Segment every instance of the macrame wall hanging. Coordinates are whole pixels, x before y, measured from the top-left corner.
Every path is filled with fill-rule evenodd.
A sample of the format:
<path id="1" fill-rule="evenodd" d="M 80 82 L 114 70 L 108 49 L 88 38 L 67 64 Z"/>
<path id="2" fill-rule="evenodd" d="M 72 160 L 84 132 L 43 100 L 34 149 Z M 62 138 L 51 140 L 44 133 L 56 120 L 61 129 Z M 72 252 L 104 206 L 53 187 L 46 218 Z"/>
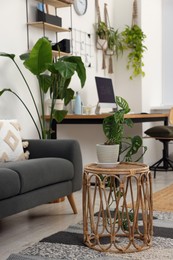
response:
<path id="1" fill-rule="evenodd" d="M 135 0 L 133 1 L 133 5 L 132 20 L 132 26 L 133 26 L 138 24 L 138 11 L 137 4 L 137 0 Z"/>
<path id="2" fill-rule="evenodd" d="M 113 62 L 112 58 L 114 54 L 114 50 L 109 49 L 109 38 L 107 39 L 108 41 L 108 43 L 106 51 L 106 55 L 109 56 L 109 60 L 108 73 L 112 74 L 113 72 Z M 109 15 L 108 16 L 107 4 L 104 4 L 104 9 L 105 21 L 106 25 L 109 30 L 109 34 L 108 37 L 111 37 L 111 33 L 114 33 L 114 31 L 112 31 L 113 29 L 110 24 Z"/>
<path id="3" fill-rule="evenodd" d="M 102 51 L 102 69 L 104 69 L 106 68 L 105 53 L 106 55 L 107 44 L 108 30 L 107 25 L 105 19 L 105 8 L 104 11 L 104 20 L 101 19 L 101 16 L 99 4 L 98 0 L 95 0 L 97 15 L 97 26 L 96 31 L 97 35 L 96 44 L 96 48 Z"/>
<path id="4" fill-rule="evenodd" d="M 96 48 L 102 51 L 102 69 L 106 69 L 106 56 L 110 57 L 109 58 L 108 74 L 109 73 L 113 73 L 113 62 L 112 58 L 115 53 L 111 50 L 108 48 L 108 44 L 109 38 L 111 33 L 114 32 L 112 27 L 111 27 L 106 2 L 104 5 L 104 18 L 102 21 L 101 16 L 99 4 L 99 0 L 95 0 L 97 13 L 97 21 L 96 33 L 97 37 L 96 42 Z"/>
<path id="5" fill-rule="evenodd" d="M 102 51 L 102 69 L 106 69 L 106 55 L 107 57 L 108 55 L 109 59 L 108 73 L 113 73 L 113 55 L 117 55 L 118 58 L 118 52 L 123 53 L 123 43 L 121 37 L 119 40 L 119 45 L 114 45 L 114 47 L 110 49 L 110 37 L 115 37 L 116 32 L 117 34 L 118 34 L 118 30 L 116 31 L 115 31 L 113 27 L 111 27 L 108 12 L 107 5 L 105 2 L 104 7 L 104 19 L 101 19 L 101 15 L 100 11 L 99 0 L 95 0 L 97 15 L 97 22 L 96 33 L 97 37 L 96 42 L 96 48 Z M 138 23 L 138 15 L 137 0 L 133 0 L 132 17 L 132 23 L 131 28 L 135 25 L 139 24 Z M 118 39 L 118 35 L 117 35 L 117 41 Z"/>

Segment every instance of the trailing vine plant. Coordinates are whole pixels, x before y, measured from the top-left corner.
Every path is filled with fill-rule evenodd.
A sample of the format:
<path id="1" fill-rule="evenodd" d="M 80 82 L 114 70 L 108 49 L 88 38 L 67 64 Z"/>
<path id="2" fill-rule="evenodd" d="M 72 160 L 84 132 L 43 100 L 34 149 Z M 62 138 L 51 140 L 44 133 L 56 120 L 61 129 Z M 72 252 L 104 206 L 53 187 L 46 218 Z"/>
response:
<path id="1" fill-rule="evenodd" d="M 132 79 L 137 76 L 140 75 L 145 76 L 145 71 L 144 73 L 143 68 L 144 64 L 142 60 L 144 51 L 148 48 L 144 45 L 144 41 L 146 37 L 141 28 L 137 25 L 138 23 L 138 14 L 137 1 L 139 0 L 133 0 L 132 25 L 131 26 L 126 26 L 124 30 L 121 34 L 122 34 L 122 42 L 124 49 L 129 50 L 127 66 L 127 69 L 132 69 L 133 71 L 131 75 L 130 74 L 130 79 Z"/>
<path id="2" fill-rule="evenodd" d="M 127 69 L 128 69 L 132 68 L 133 71 L 130 77 L 130 79 L 132 79 L 137 76 L 140 75 L 145 76 L 145 71 L 144 73 L 143 68 L 144 64 L 142 60 L 143 58 L 143 54 L 147 48 L 146 47 L 144 44 L 144 41 L 146 37 L 142 30 L 138 25 L 135 24 L 130 27 L 131 26 L 126 26 L 126 27 L 122 33 L 122 38 L 124 50 L 128 50 L 130 51 L 128 55 Z"/>

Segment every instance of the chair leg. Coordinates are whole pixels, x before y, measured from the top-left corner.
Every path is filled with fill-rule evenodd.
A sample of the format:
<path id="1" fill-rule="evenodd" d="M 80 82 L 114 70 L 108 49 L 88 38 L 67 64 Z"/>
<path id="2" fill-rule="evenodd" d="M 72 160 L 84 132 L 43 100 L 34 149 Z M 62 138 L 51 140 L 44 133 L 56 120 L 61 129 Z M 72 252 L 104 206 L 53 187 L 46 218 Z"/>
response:
<path id="1" fill-rule="evenodd" d="M 173 161 L 168 158 L 168 145 L 169 141 L 164 141 L 166 140 L 162 141 L 160 140 L 163 144 L 162 158 L 151 166 L 150 165 L 150 170 L 153 170 L 154 172 L 154 178 L 156 178 L 156 171 L 173 171 Z M 163 164 L 162 165 L 162 166 L 159 165 Z"/>
<path id="2" fill-rule="evenodd" d="M 71 193 L 71 194 L 67 196 L 69 202 L 71 206 L 74 213 L 75 214 L 79 213 L 77 211 L 76 205 L 74 199 L 73 193 Z"/>

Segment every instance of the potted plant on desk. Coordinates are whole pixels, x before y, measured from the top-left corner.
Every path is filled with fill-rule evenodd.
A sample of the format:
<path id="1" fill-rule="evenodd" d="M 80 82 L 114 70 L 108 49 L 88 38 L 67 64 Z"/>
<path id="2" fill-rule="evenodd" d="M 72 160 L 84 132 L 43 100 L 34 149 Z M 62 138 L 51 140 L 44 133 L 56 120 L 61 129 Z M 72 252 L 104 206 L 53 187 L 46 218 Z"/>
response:
<path id="1" fill-rule="evenodd" d="M 116 99 L 116 104 L 118 105 L 119 109 L 113 114 L 103 119 L 103 131 L 107 139 L 104 144 L 97 144 L 96 147 L 97 155 L 99 163 L 107 163 L 112 164 L 116 163 L 119 157 L 119 155 L 123 153 L 123 160 L 126 161 L 132 161 L 132 156 L 137 153 L 139 149 L 142 145 L 142 140 L 140 136 L 128 137 L 124 137 L 124 125 L 126 125 L 130 127 L 132 127 L 133 123 L 131 119 L 125 118 L 124 119 L 124 115 L 130 112 L 130 109 L 128 104 L 126 100 L 121 97 L 117 96 Z M 146 151 L 146 147 L 144 147 L 144 151 L 143 153 L 136 161 L 140 159 Z M 124 146 L 122 145 L 123 143 L 124 141 Z"/>

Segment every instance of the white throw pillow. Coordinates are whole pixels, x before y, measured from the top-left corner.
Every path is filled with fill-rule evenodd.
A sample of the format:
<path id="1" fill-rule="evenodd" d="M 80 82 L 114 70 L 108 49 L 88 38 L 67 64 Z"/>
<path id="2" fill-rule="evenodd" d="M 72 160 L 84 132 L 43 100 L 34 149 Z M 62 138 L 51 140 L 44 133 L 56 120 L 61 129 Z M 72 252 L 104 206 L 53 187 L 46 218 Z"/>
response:
<path id="1" fill-rule="evenodd" d="M 27 147 L 28 146 L 28 142 L 25 142 L 24 145 L 23 145 L 21 136 L 20 131 L 20 126 L 17 120 L 13 119 L 15 120 L 0 120 L 0 162 L 5 162 L 12 161 L 23 160 L 28 159 L 29 155 L 29 153 L 28 151 L 24 153 L 23 146 Z"/>

